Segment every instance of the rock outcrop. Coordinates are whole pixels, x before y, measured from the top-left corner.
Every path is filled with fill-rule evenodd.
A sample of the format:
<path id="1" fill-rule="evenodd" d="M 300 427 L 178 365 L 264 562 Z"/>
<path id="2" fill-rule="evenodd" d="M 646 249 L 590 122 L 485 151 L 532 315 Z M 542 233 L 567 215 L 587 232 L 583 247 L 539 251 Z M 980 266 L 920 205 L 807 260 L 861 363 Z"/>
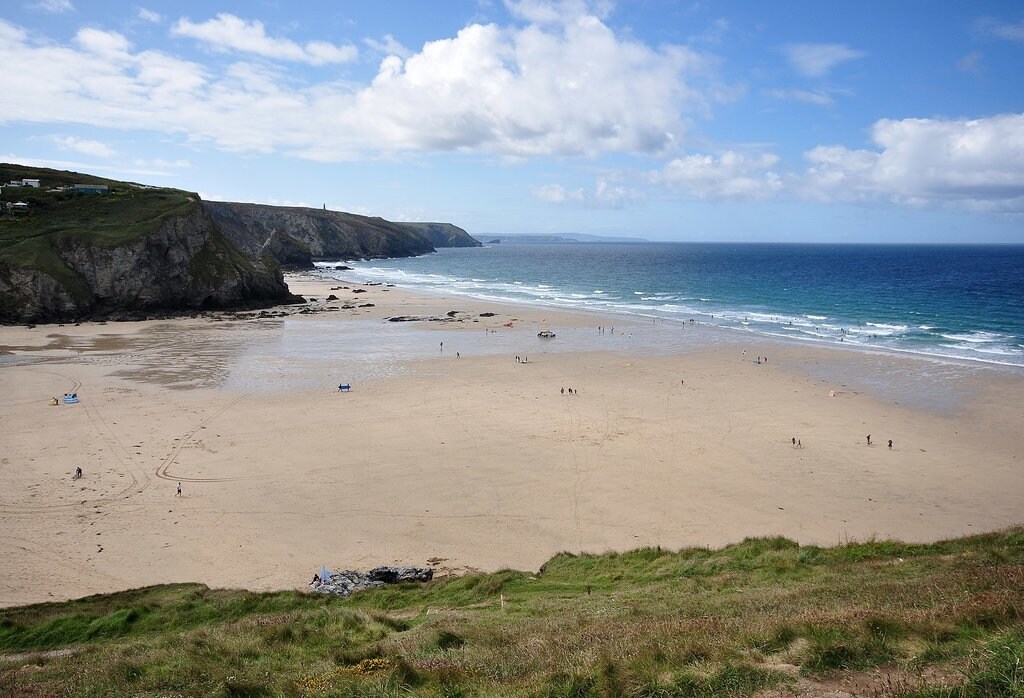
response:
<path id="1" fill-rule="evenodd" d="M 350 570 L 344 570 L 331 573 L 326 580 L 321 580 L 319 584 L 312 585 L 314 591 L 342 596 L 348 596 L 355 592 L 387 585 L 408 582 L 426 582 L 432 580 L 433 570 L 429 568 L 407 567 L 385 567 L 372 568 L 369 572 Z"/>
<path id="2" fill-rule="evenodd" d="M 174 312 L 224 308 L 261 307 L 297 300 L 288 290 L 276 259 L 267 254 L 246 255 L 222 234 L 211 217 L 197 200 L 184 214 L 169 216 L 152 232 L 115 246 L 103 245 L 101 240 L 79 236 L 53 249 L 54 257 L 42 268 L 0 262 L 0 322 L 55 322 L 89 318 L 129 319 L 157 312 Z"/>

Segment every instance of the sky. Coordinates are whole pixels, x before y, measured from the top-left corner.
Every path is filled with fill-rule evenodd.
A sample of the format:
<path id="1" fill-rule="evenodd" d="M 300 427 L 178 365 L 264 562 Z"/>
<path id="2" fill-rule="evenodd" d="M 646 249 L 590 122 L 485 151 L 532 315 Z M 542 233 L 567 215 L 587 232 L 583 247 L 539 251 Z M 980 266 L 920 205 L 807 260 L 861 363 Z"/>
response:
<path id="1" fill-rule="evenodd" d="M 449 221 L 475 235 L 583 233 L 687 241 L 812 242 L 1024 242 L 1024 4 L 1014 1 L 928 1 L 544 0 L 234 1 L 3 0 L 0 17 L 0 161 L 64 169 L 193 191 L 207 199 L 328 208 L 401 221 Z"/>

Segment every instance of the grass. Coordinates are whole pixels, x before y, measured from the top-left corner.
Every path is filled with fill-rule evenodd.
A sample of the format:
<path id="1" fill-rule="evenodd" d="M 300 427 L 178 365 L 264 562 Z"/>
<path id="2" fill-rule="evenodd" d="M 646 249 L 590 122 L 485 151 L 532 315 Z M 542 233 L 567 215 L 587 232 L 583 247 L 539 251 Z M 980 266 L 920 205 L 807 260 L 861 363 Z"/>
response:
<path id="1" fill-rule="evenodd" d="M 653 548 L 601 555 L 557 554 L 536 574 L 509 570 L 368 591 L 347 599 L 292 592 L 258 594 L 186 584 L 154 587 L 54 604 L 0 610 L 0 652 L 8 654 L 72 648 L 73 655 L 0 660 L 0 692 L 14 695 L 309 696 L 749 696 L 761 691 L 828 691 L 834 679 L 883 671 L 909 677 L 877 688 L 875 696 L 1024 696 L 1024 528 L 923 546 L 876 540 L 828 548 L 802 547 L 782 538 L 750 539 L 718 550 Z"/>

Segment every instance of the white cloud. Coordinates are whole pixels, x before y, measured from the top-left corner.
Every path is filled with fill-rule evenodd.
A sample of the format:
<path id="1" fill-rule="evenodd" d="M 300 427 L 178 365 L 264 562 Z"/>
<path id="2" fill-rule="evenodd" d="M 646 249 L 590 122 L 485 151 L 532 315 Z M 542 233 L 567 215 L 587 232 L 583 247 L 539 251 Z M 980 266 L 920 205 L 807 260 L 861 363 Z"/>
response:
<path id="1" fill-rule="evenodd" d="M 801 74 L 807 77 L 822 77 L 827 75 L 837 64 L 862 57 L 866 54 L 862 51 L 850 48 L 844 44 L 827 44 L 795 43 L 782 46 L 782 50 L 793 67 Z"/>
<path id="2" fill-rule="evenodd" d="M 540 25 L 551 24 L 563 24 L 575 21 L 581 17 L 593 16 L 604 20 L 615 4 L 609 0 L 505 0 L 504 4 L 511 15 L 527 22 Z"/>
<path id="3" fill-rule="evenodd" d="M 83 28 L 75 35 L 75 42 L 86 51 L 105 58 L 120 59 L 128 58 L 128 53 L 131 47 L 127 39 L 121 34 L 114 32 L 109 32 L 91 28 Z"/>
<path id="4" fill-rule="evenodd" d="M 660 170 L 648 174 L 649 180 L 683 196 L 704 200 L 726 199 L 753 200 L 767 199 L 779 193 L 783 187 L 782 176 L 773 170 L 780 160 L 776 155 L 768 153 L 746 154 L 734 151 L 726 151 L 717 157 L 707 154 L 695 154 L 673 159 Z"/>
<path id="5" fill-rule="evenodd" d="M 138 18 L 144 21 L 152 23 L 160 23 L 164 18 L 158 13 L 149 9 L 140 7 L 138 10 Z"/>
<path id="6" fill-rule="evenodd" d="M 216 18 L 195 24 L 187 18 L 180 19 L 171 29 L 171 35 L 198 39 L 216 50 L 249 53 L 272 59 L 302 62 L 317 66 L 329 64 L 350 62 L 359 56 L 357 48 L 351 45 L 336 45 L 323 41 L 310 41 L 303 46 L 289 39 L 269 37 L 261 21 L 247 21 L 229 13 L 218 13 Z"/>
<path id="7" fill-rule="evenodd" d="M 191 167 L 191 163 L 187 160 L 181 159 L 170 161 L 160 158 L 156 158 L 151 160 L 137 159 L 133 163 L 136 168 L 156 168 L 161 170 L 176 169 L 186 169 Z"/>
<path id="8" fill-rule="evenodd" d="M 73 161 L 56 160 L 22 156 L 12 153 L 8 153 L 0 156 L 0 160 L 5 163 L 10 163 L 30 167 L 84 171 L 90 171 L 90 168 L 95 169 L 103 169 L 91 164 Z"/>
<path id="9" fill-rule="evenodd" d="M 91 27 L 80 30 L 73 41 L 63 45 L 0 20 L 0 64 L 5 65 L 5 97 L 0 123 L 68 123 L 182 135 L 194 144 L 209 143 L 228 151 L 277 152 L 322 161 L 344 161 L 426 151 L 478 152 L 512 158 L 557 154 L 593 156 L 605 152 L 674 152 L 685 140 L 687 118 L 709 112 L 709 105 L 729 92 L 716 81 L 710 62 L 697 52 L 678 46 L 653 47 L 620 37 L 594 16 L 586 14 L 564 25 L 504 27 L 474 24 L 464 28 L 454 37 L 430 42 L 408 58 L 392 55 L 383 60 L 373 80 L 362 85 L 336 80 L 298 84 L 287 72 L 264 63 L 198 64 L 157 50 L 137 50 L 122 34 Z M 297 58 L 327 60 L 333 57 L 331 46 L 284 44 L 236 18 L 237 22 L 204 26 L 211 30 L 231 26 L 240 31 L 232 38 L 220 34 L 221 46 L 247 46 L 250 53 L 280 55 L 282 50 Z"/>
<path id="10" fill-rule="evenodd" d="M 1024 114 L 1004 114 L 981 119 L 965 120 L 912 119 L 877 121 L 873 128 L 871 137 L 878 150 L 853 150 L 840 146 L 820 146 L 804 153 L 809 165 L 805 178 L 806 191 L 823 200 L 863 200 L 879 198 L 914 206 L 946 204 L 959 205 L 978 210 L 1024 210 Z"/>
<path id="11" fill-rule="evenodd" d="M 591 200 L 593 205 L 604 208 L 623 208 L 643 201 L 645 197 L 641 192 L 623 185 L 603 179 L 598 179 Z"/>
<path id="12" fill-rule="evenodd" d="M 408 58 L 413 52 L 395 39 L 391 34 L 386 34 L 381 41 L 370 38 L 364 39 L 364 43 L 372 49 L 380 53 L 387 55 L 394 55 L 403 58 Z"/>
<path id="13" fill-rule="evenodd" d="M 1024 21 L 1014 23 L 1001 21 L 991 17 L 982 17 L 975 21 L 973 26 L 975 33 L 1005 40 L 1024 42 Z"/>
<path id="14" fill-rule="evenodd" d="M 794 101 L 821 106 L 832 106 L 836 103 L 828 91 L 824 90 L 780 89 L 772 89 L 767 91 L 768 95 L 776 99 L 784 101 Z"/>
<path id="15" fill-rule="evenodd" d="M 956 65 L 957 69 L 963 72 L 981 76 L 984 72 L 983 57 L 981 53 L 977 51 L 973 51 L 960 58 Z"/>
<path id="16" fill-rule="evenodd" d="M 105 172 L 116 178 L 123 178 L 128 175 L 144 177 L 162 176 L 173 176 L 169 172 L 157 170 L 146 169 L 126 168 L 111 164 L 105 165 L 75 161 L 69 161 L 20 156 L 12 153 L 0 154 L 0 161 L 7 163 L 17 164 L 29 167 L 36 167 L 86 172 Z"/>
<path id="17" fill-rule="evenodd" d="M 31 9 L 39 10 L 53 14 L 60 14 L 74 10 L 74 6 L 70 0 L 35 0 L 26 4 Z"/>
<path id="18" fill-rule="evenodd" d="M 585 206 L 591 208 L 622 208 L 642 201 L 644 197 L 642 193 L 636 190 L 604 178 L 599 178 L 592 190 L 588 191 L 583 188 L 568 189 L 558 184 L 547 184 L 535 188 L 530 192 L 534 198 L 545 203 L 560 205 L 572 204 Z"/>
<path id="19" fill-rule="evenodd" d="M 103 158 L 109 158 L 116 155 L 116 151 L 106 144 L 94 140 L 82 139 L 72 136 L 54 136 L 53 141 L 62 148 L 85 154 Z"/>
<path id="20" fill-rule="evenodd" d="M 531 192 L 534 198 L 545 203 L 560 204 L 571 202 L 583 203 L 585 197 L 584 189 L 580 188 L 572 190 L 568 190 L 561 185 L 557 184 L 549 184 L 535 187 Z"/>

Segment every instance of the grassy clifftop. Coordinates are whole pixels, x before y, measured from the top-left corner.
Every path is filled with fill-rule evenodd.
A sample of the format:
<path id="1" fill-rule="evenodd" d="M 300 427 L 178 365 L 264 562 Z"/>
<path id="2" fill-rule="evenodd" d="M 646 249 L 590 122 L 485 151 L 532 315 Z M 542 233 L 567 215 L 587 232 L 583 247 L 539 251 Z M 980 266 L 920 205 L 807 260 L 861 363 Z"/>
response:
<path id="1" fill-rule="evenodd" d="M 104 247 L 114 247 L 133 241 L 158 229 L 168 217 L 186 214 L 196 203 L 197 195 L 175 189 L 153 188 L 71 172 L 0 164 L 0 183 L 27 178 L 40 180 L 41 187 L 4 188 L 0 197 L 0 202 L 23 202 L 29 204 L 25 214 L 0 216 L 0 260 L 14 267 L 40 269 L 60 279 L 63 275 L 64 264 L 56 252 L 71 242 L 84 241 Z M 99 184 L 108 186 L 108 195 L 85 195 L 72 192 L 50 190 L 75 184 Z"/>
<path id="2" fill-rule="evenodd" d="M 18 695 L 307 696 L 737 696 L 834 695 L 901 696 L 1024 696 L 1024 528 L 930 545 L 872 542 L 827 548 L 800 546 L 782 538 L 752 539 L 721 549 L 644 549 L 622 554 L 555 556 L 538 574 L 504 571 L 364 592 L 346 600 L 293 592 L 259 594 L 183 584 L 0 611 L 0 691 Z"/>
<path id="3" fill-rule="evenodd" d="M 289 292 L 273 256 L 247 253 L 219 229 L 194 193 L 109 180 L 77 173 L 0 164 L 0 181 L 38 179 L 40 187 L 4 186 L 0 202 L 19 204 L 0 214 L 0 323 L 60 322 L 90 318 L 117 319 L 148 317 L 150 313 L 194 312 L 199 309 L 257 307 L 296 300 Z M 102 194 L 74 191 L 75 184 L 102 184 L 107 188 Z"/>

